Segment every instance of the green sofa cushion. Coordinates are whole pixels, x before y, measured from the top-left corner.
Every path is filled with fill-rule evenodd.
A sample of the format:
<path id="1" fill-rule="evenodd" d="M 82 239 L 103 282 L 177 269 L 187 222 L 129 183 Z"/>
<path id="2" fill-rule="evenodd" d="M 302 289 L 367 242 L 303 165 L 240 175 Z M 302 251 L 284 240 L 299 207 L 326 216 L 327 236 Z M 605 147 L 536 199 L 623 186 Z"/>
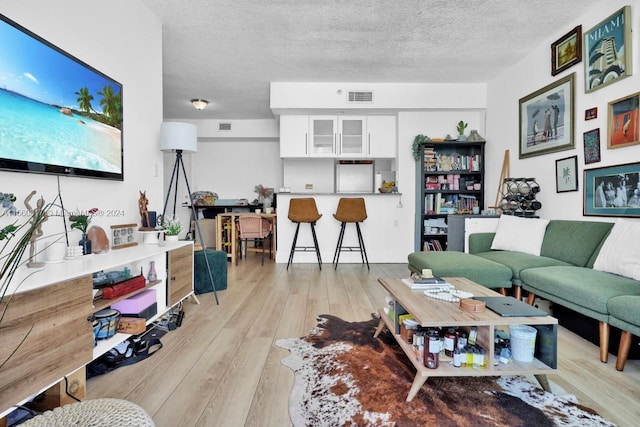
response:
<path id="1" fill-rule="evenodd" d="M 629 332 L 637 336 L 640 336 L 640 295 L 627 295 L 614 297 L 608 300 L 607 305 L 610 315 L 610 324 L 621 329 Z"/>
<path id="2" fill-rule="evenodd" d="M 591 259 L 594 254 L 599 248 L 601 243 L 611 230 L 613 223 L 609 222 L 578 221 L 566 220 L 551 220 L 547 227 L 541 248 L 541 256 L 557 259 L 581 267 L 590 266 Z"/>
<path id="3" fill-rule="evenodd" d="M 571 266 L 553 266 L 523 270 L 521 274 L 524 289 L 579 312 L 602 321 L 608 321 L 609 312 L 607 305 L 609 299 L 623 295 L 640 295 L 640 282 L 620 276 L 587 268 Z"/>
<path id="4" fill-rule="evenodd" d="M 434 275 L 442 277 L 465 277 L 479 284 L 489 288 L 509 288 L 512 286 L 511 281 L 511 273 L 510 269 L 498 263 L 466 253 L 453 251 L 427 251 L 408 254 L 409 270 L 421 275 L 422 269 L 431 269 Z"/>
<path id="5" fill-rule="evenodd" d="M 475 254 L 478 256 L 506 266 L 512 271 L 512 281 L 514 285 L 522 285 L 521 271 L 531 268 L 554 266 L 566 266 L 571 265 L 566 262 L 551 258 L 533 255 L 520 252 L 506 251 L 491 251 Z"/>
<path id="6" fill-rule="evenodd" d="M 482 233 L 474 233 L 469 235 L 469 253 L 474 254 L 490 251 L 493 240 L 495 233 L 491 232 L 484 232 Z"/>

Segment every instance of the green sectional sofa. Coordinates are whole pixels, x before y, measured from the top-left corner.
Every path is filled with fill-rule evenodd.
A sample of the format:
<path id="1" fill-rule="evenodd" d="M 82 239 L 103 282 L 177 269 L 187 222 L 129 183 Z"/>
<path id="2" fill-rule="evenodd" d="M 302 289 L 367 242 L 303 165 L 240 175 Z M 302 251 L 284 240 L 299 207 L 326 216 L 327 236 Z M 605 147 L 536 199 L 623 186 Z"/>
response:
<path id="1" fill-rule="evenodd" d="M 640 281 L 614 274 L 592 269 L 594 263 L 614 224 L 609 222 L 566 220 L 550 220 L 544 231 L 539 255 L 508 250 L 491 250 L 496 233 L 477 233 L 469 235 L 469 253 L 458 253 L 452 256 L 440 255 L 436 252 L 418 252 L 409 255 L 409 269 L 418 273 L 423 268 L 432 268 L 435 275 L 456 276 L 465 276 L 465 266 L 479 266 L 498 275 L 499 280 L 504 279 L 496 265 L 509 268 L 511 274 L 510 280 L 516 297 L 520 298 L 522 288 L 528 292 L 528 303 L 533 304 L 536 295 L 600 321 L 600 360 L 606 362 L 608 358 L 609 332 L 610 324 L 635 334 L 640 333 Z M 444 266 L 449 257 L 456 262 Z M 624 299 L 630 295 L 637 296 L 632 299 Z M 519 234 L 514 234 L 512 238 L 517 239 Z M 618 317 L 612 310 L 618 310 Z M 623 340 L 631 338 L 623 336 Z"/>

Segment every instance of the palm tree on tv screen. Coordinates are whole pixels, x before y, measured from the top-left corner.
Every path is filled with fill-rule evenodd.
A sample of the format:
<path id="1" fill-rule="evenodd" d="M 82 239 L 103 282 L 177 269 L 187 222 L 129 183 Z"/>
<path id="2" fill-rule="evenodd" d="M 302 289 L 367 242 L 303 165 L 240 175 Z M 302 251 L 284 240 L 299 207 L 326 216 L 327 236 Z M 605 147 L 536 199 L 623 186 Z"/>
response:
<path id="1" fill-rule="evenodd" d="M 121 96 L 120 92 L 114 94 L 112 86 L 104 86 L 102 90 L 98 92 L 98 95 L 103 96 L 99 103 L 103 110 L 104 114 L 108 117 L 110 125 L 119 128 L 121 127 Z"/>
<path id="2" fill-rule="evenodd" d="M 94 100 L 94 96 L 89 93 L 89 89 L 86 87 L 82 87 L 74 94 L 79 95 L 77 99 L 78 105 L 81 110 L 85 112 L 95 111 L 92 106 L 90 102 Z"/>

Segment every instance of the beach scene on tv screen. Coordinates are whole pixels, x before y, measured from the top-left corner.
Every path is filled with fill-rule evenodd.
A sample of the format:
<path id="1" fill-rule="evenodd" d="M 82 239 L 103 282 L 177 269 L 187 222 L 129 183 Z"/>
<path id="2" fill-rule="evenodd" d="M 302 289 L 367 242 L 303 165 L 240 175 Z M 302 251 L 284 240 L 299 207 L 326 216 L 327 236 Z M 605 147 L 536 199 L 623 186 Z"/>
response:
<path id="1" fill-rule="evenodd" d="M 75 60 L 43 42 L 0 20 L 0 158 L 114 173 L 122 173 L 121 133 L 122 129 L 122 98 L 121 85 L 82 63 Z"/>

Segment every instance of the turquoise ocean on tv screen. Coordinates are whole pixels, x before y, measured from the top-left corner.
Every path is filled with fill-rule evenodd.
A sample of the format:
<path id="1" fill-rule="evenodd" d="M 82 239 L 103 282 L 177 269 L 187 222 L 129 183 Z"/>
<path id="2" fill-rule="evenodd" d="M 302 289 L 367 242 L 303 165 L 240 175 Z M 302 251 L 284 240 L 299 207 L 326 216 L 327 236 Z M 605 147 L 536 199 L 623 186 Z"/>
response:
<path id="1" fill-rule="evenodd" d="M 117 173 L 121 172 L 121 157 L 120 130 L 108 126 L 85 117 L 77 116 L 69 116 L 61 113 L 59 108 L 45 104 L 6 90 L 0 89 L 0 158 L 12 159 Z"/>

